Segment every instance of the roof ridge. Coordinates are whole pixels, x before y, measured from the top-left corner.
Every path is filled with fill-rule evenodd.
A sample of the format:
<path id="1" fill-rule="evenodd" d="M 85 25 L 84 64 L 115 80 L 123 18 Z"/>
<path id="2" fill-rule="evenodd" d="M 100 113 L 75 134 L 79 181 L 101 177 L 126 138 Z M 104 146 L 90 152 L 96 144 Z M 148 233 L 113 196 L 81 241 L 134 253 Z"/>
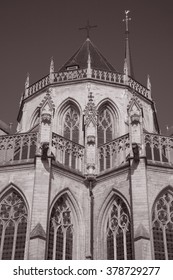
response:
<path id="1" fill-rule="evenodd" d="M 91 38 L 87 38 L 84 42 L 79 48 L 71 57 L 68 61 L 59 68 L 58 72 L 63 72 L 69 70 L 71 70 L 71 66 L 75 66 L 80 69 L 84 69 L 87 68 L 88 58 L 89 54 L 90 55 L 91 61 L 91 68 L 94 69 L 102 70 L 106 71 L 117 72 L 116 70 L 108 61 L 102 54 L 100 51 L 90 39 Z"/>
<path id="2" fill-rule="evenodd" d="M 90 40 L 91 45 L 93 46 L 98 53 L 101 58 L 103 59 L 106 64 L 107 64 L 107 65 L 109 69 L 111 65 L 111 67 L 111 68 L 115 68 L 110 64 L 112 63 L 110 63 L 108 61 L 102 54 L 96 45 Z M 116 69 L 113 70 L 115 71 L 117 72 Z M 111 69 L 110 72 L 111 71 L 112 71 Z"/>

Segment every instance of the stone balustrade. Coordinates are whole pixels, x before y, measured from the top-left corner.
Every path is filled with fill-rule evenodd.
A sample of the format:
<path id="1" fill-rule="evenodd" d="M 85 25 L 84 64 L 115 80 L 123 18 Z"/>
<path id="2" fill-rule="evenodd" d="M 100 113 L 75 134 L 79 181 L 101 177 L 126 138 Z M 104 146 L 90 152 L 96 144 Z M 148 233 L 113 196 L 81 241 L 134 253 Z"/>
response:
<path id="1" fill-rule="evenodd" d="M 125 135 L 120 137 L 110 142 L 103 145 L 98 148 L 98 168 L 99 172 L 105 171 L 105 170 L 117 167 L 126 163 L 127 159 L 130 155 L 130 147 L 129 134 L 127 134 Z"/>
<path id="2" fill-rule="evenodd" d="M 29 162 L 33 162 L 35 156 L 39 146 L 38 133 L 34 132 L 35 133 L 25 133 L 10 135 L 0 135 L 0 166 L 18 163 Z M 84 171 L 84 161 L 85 147 L 81 145 L 71 141 L 55 133 L 52 133 L 52 144 L 51 151 L 54 155 L 55 159 L 55 162 L 59 163 L 69 168 L 74 169 L 83 173 Z M 98 147 L 98 174 L 103 171 L 107 170 L 111 170 L 113 168 L 119 167 L 126 163 L 130 155 L 130 145 L 129 134 L 126 134 L 110 142 Z M 165 164 L 173 166 L 173 137 L 169 137 L 156 134 L 148 133 L 144 133 L 144 140 L 145 154 L 148 161 L 154 164 Z"/>
<path id="3" fill-rule="evenodd" d="M 27 133 L 23 134 L 7 135 L 0 136 L 0 165 L 5 165 L 17 163 L 17 162 L 30 161 L 34 159 L 36 153 L 38 134 L 36 133 Z"/>
<path id="4" fill-rule="evenodd" d="M 78 170 L 78 171 L 83 172 L 84 154 L 84 146 L 83 146 L 65 138 L 55 133 L 53 133 L 52 136 L 52 149 L 53 153 L 55 156 L 55 162 L 59 163 L 67 167 Z"/>
<path id="5" fill-rule="evenodd" d="M 129 77 L 128 76 L 127 82 L 124 75 L 119 73 L 104 71 L 100 70 L 92 69 L 90 75 L 87 70 L 88 69 L 74 69 L 76 70 L 71 70 L 63 72 L 55 72 L 48 75 L 38 81 L 30 86 L 28 88 L 25 93 L 24 99 L 32 95 L 41 90 L 47 86 L 51 84 L 62 83 L 73 81 L 77 81 L 85 79 L 91 79 L 104 82 L 116 84 L 125 85 L 127 86 L 138 93 L 146 97 L 146 98 L 150 98 L 149 91 L 146 87 L 142 86 L 141 84 Z"/>
<path id="6" fill-rule="evenodd" d="M 171 165 L 173 165 L 173 137 L 169 137 L 158 135 L 159 134 L 144 133 L 144 140 L 146 152 L 146 156 L 148 160 L 150 160 L 154 163 L 160 162 L 163 163 L 167 163 Z"/>

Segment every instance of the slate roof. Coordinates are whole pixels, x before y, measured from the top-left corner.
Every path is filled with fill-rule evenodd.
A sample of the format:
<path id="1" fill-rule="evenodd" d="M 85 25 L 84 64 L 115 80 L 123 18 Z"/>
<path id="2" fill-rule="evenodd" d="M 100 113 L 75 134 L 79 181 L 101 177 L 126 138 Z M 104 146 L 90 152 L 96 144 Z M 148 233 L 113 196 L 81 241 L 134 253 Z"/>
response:
<path id="1" fill-rule="evenodd" d="M 57 71 L 59 72 L 63 72 L 68 70 L 68 67 L 78 66 L 78 69 L 86 69 L 87 67 L 88 57 L 90 53 L 91 63 L 91 67 L 92 69 L 109 71 L 113 72 L 117 72 L 115 69 L 106 59 L 100 52 L 97 48 L 91 41 L 88 37 L 85 42 L 83 44 L 73 56 Z"/>

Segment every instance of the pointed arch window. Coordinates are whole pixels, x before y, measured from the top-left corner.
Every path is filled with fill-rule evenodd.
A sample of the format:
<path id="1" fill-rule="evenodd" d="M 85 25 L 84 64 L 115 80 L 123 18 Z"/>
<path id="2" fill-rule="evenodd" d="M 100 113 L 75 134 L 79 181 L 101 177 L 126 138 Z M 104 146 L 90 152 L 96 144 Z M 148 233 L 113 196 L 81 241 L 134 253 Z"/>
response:
<path id="1" fill-rule="evenodd" d="M 30 128 L 32 128 L 29 130 L 33 132 L 38 131 L 39 127 L 40 117 L 40 109 L 37 109 L 32 119 Z"/>
<path id="2" fill-rule="evenodd" d="M 51 213 L 49 229 L 48 253 L 48 259 L 61 260 L 71 260 L 73 255 L 73 221 L 70 207 L 66 196 L 64 195 L 58 199 L 53 208 Z"/>
<path id="3" fill-rule="evenodd" d="M 132 259 L 132 249 L 131 234 L 131 230 L 130 219 L 127 207 L 126 205 L 120 197 L 116 196 L 114 200 L 108 215 L 107 228 L 107 259 L 115 259 L 119 260 L 124 259 Z"/>
<path id="4" fill-rule="evenodd" d="M 99 110 L 98 121 L 98 146 L 99 146 L 112 140 L 113 138 L 113 121 L 112 114 L 108 106 L 105 106 L 100 109 L 102 110 Z"/>
<path id="5" fill-rule="evenodd" d="M 160 260 L 158 259 L 165 260 L 173 260 L 173 192 L 172 190 L 168 190 L 162 194 L 157 200 L 155 203 L 152 214 L 152 225 L 153 237 L 154 249 L 155 259 Z"/>
<path id="6" fill-rule="evenodd" d="M 18 192 L 14 190 L 9 190 L 0 202 L 0 259 L 7 260 L 14 259 L 18 260 L 20 259 L 24 259 L 25 247 L 26 236 L 27 226 L 27 219 L 28 215 L 26 206 L 22 197 Z"/>
<path id="7" fill-rule="evenodd" d="M 64 118 L 64 137 L 74 142 L 78 143 L 79 141 L 79 113 L 76 109 L 75 107 L 70 106 L 68 110 L 66 112 Z"/>
<path id="8" fill-rule="evenodd" d="M 66 112 L 64 118 L 64 126 L 63 131 L 64 137 L 76 143 L 79 143 L 79 113 L 77 109 L 75 107 L 71 106 L 70 106 Z M 65 164 L 66 166 L 70 166 L 75 169 L 76 159 L 74 154 L 68 147 L 68 142 L 67 144 L 67 148 L 65 152 Z"/>

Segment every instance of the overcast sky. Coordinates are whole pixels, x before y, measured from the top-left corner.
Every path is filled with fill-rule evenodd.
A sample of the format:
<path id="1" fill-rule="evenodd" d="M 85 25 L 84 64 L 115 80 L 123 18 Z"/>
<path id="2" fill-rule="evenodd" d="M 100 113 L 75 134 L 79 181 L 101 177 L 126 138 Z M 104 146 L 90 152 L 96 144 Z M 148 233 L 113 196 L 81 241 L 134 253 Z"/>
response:
<path id="1" fill-rule="evenodd" d="M 130 40 L 134 72 L 136 80 L 146 86 L 147 74 L 150 74 L 152 86 L 152 95 L 156 104 L 158 119 L 162 133 L 166 133 L 166 125 L 173 126 L 173 116 L 172 112 L 173 104 L 173 91 L 172 87 L 173 77 L 173 4 L 171 0 L 160 1 L 156 0 L 84 0 L 1 0 L 0 13 L 0 88 L 1 92 L 0 111 L 0 119 L 7 123 L 13 122 L 16 127 L 16 120 L 19 108 L 19 103 L 21 95 L 23 91 L 27 72 L 30 72 L 30 82 L 33 83 L 48 74 L 50 59 L 53 55 L 56 70 L 69 59 L 74 52 L 79 48 L 86 38 L 86 32 L 77 29 L 86 25 L 87 18 L 92 25 L 98 24 L 98 28 L 91 30 L 91 40 L 112 65 L 119 71 L 123 72 L 124 50 L 124 24 L 122 20 L 124 17 L 124 10 L 129 8 L 131 17 L 130 28 Z"/>

